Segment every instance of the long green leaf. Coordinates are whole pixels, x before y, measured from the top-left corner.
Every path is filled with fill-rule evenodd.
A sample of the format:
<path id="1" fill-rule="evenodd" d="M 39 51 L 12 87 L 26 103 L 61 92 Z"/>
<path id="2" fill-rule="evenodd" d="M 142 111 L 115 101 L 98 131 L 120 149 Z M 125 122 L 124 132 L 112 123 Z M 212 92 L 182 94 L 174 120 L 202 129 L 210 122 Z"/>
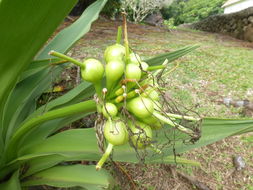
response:
<path id="1" fill-rule="evenodd" d="M 52 58 L 48 55 L 48 51 L 54 50 L 62 53 L 66 53 L 83 35 L 89 31 L 92 22 L 96 20 L 98 17 L 99 13 L 102 9 L 107 1 L 108 0 L 97 0 L 97 1 L 89 6 L 84 12 L 78 20 L 69 27 L 60 32 L 53 40 L 49 42 L 49 43 L 41 52 L 37 57 L 36 60 Z"/>
<path id="2" fill-rule="evenodd" d="M 190 45 L 192 46 L 187 46 L 185 47 L 172 52 L 161 54 L 146 60 L 144 61 L 146 62 L 150 65 L 161 65 L 165 60 L 166 59 L 169 61 L 167 62 L 171 62 L 189 53 L 199 47 L 199 45 Z"/>
<path id="3" fill-rule="evenodd" d="M 19 125 L 30 113 L 34 111 L 34 107 L 31 105 L 35 105 L 37 99 L 39 94 L 45 90 L 49 89 L 49 85 L 51 82 L 51 77 L 48 77 L 48 75 L 49 69 L 41 71 L 36 75 L 33 75 L 18 83 L 16 87 L 13 91 L 11 95 L 9 97 L 5 107 L 4 116 L 3 122 L 4 130 L 3 132 L 6 137 L 6 142 L 12 134 L 13 132 Z M 59 69 L 55 69 L 58 71 L 59 73 Z"/>
<path id="4" fill-rule="evenodd" d="M 93 95 L 95 92 L 94 87 L 92 87 L 91 83 L 90 83 L 83 81 L 83 82 L 73 89 L 68 92 L 62 96 L 59 97 L 54 100 L 50 101 L 50 102 L 43 106 L 42 106 L 29 116 L 29 118 L 33 118 L 34 117 L 50 110 L 55 109 L 66 106 L 76 103 L 80 102 L 81 100 L 86 99 Z"/>
<path id="5" fill-rule="evenodd" d="M 9 180 L 3 183 L 0 183 L 0 189 L 3 190 L 21 190 L 21 187 L 19 179 L 19 171 L 17 171 L 14 173 L 13 174 Z"/>
<path id="6" fill-rule="evenodd" d="M 86 113 L 82 113 L 80 114 L 53 120 L 46 122 L 41 125 L 33 130 L 30 130 L 26 135 L 21 138 L 23 139 L 19 141 L 18 148 L 17 146 L 18 152 L 17 150 L 18 155 L 22 154 L 21 152 L 32 146 L 34 146 L 37 144 L 41 143 L 41 141 L 43 141 L 49 136 L 50 136 L 57 131 L 63 127 L 65 127 L 77 120 L 83 118 L 88 114 Z"/>
<path id="7" fill-rule="evenodd" d="M 9 143 L 7 148 L 6 159 L 5 161 L 10 161 L 15 157 L 16 153 L 16 149 L 19 142 L 26 133 L 35 128 L 39 125 L 46 121 L 64 117 L 81 113 L 85 113 L 94 112 L 96 109 L 96 104 L 94 101 L 90 100 L 91 101 L 88 101 L 76 104 L 55 110 L 47 112 L 43 114 L 31 119 L 26 122 L 16 131 L 11 139 L 10 143 Z"/>
<path id="8" fill-rule="evenodd" d="M 5 127 L 2 134 L 7 140 L 12 134 L 15 128 L 27 117 L 30 112 L 26 112 L 33 106 L 29 106 L 34 99 L 38 98 L 45 90 L 49 88 L 52 82 L 52 77 L 58 76 L 61 70 L 60 68 L 54 68 L 49 65 L 59 60 L 57 59 L 43 59 L 45 60 L 33 61 L 25 72 L 21 76 L 23 80 L 20 81 L 12 93 L 5 110 L 4 115 L 3 126 Z M 96 19 L 98 15 L 100 10 L 103 6 L 106 1 L 98 1 L 96 2 L 86 9 L 82 16 L 72 25 L 63 31 L 58 34 L 45 48 L 45 49 L 50 46 L 61 48 L 64 47 L 68 49 L 89 30 L 91 23 Z M 90 95 L 94 91 L 90 89 L 89 93 L 86 94 Z M 6 138 L 5 135 L 7 132 L 8 127 L 8 134 Z M 82 98 L 87 97 L 84 93 Z M 41 107 L 40 112 L 41 114 L 41 110 L 46 111 Z M 93 19 L 87 19 L 92 17 L 93 15 Z M 79 101 L 81 98 L 79 96 Z M 49 77 L 49 75 L 53 75 Z M 77 101 L 73 102 L 76 103 Z"/>
<path id="9" fill-rule="evenodd" d="M 31 147 L 21 154 L 37 154 L 54 153 L 62 155 L 68 157 L 74 156 L 77 158 L 88 160 L 98 160 L 101 155 L 98 150 L 95 134 L 93 129 L 79 129 L 75 130 L 71 130 L 63 132 L 48 138 L 48 139 L 39 145 L 35 147 Z M 187 145 L 182 142 L 176 142 L 175 147 L 176 152 L 179 153 L 191 150 L 191 149 L 207 145 L 233 135 L 241 131 L 248 129 L 253 129 L 253 120 L 243 120 L 221 119 L 207 118 L 203 120 L 202 131 L 202 136 L 200 140 L 194 144 L 187 144 Z M 128 145 L 121 146 L 115 147 L 115 150 L 113 154 L 113 158 L 115 161 L 130 162 L 134 163 L 138 162 L 138 158 L 136 157 L 136 153 L 133 148 Z M 162 162 L 163 158 L 174 155 L 173 148 L 172 146 L 166 149 L 162 149 L 163 153 L 162 155 L 156 154 L 150 149 L 150 156 L 146 158 L 146 163 L 158 162 Z M 172 130 L 168 129 L 167 131 L 162 130 L 154 140 L 160 143 L 164 143 L 168 142 L 168 134 Z M 63 141 L 68 137 L 68 141 Z M 165 135 L 164 132 L 168 133 Z"/>
<path id="10" fill-rule="evenodd" d="M 110 175 L 106 170 L 96 171 L 95 166 L 91 165 L 70 165 L 68 166 L 57 166 L 37 173 L 32 176 L 31 176 L 22 182 L 22 186 L 48 185 L 50 186 L 61 187 L 83 187 L 88 189 L 91 188 L 97 188 L 95 187 L 107 189 L 114 184 L 111 176 Z"/>
<path id="11" fill-rule="evenodd" d="M 59 24 L 75 4 L 78 0 L 63 0 L 60 4 L 58 0 L 26 0 L 25 2 L 18 0 L 0 0 L 0 22 L 1 26 L 0 35 L 0 55 L 1 59 L 0 70 L 0 82 L 1 86 L 0 93 L 0 118 L 2 113 L 4 104 L 10 92 L 15 85 L 21 72 L 25 69 L 41 47 L 48 39 Z"/>

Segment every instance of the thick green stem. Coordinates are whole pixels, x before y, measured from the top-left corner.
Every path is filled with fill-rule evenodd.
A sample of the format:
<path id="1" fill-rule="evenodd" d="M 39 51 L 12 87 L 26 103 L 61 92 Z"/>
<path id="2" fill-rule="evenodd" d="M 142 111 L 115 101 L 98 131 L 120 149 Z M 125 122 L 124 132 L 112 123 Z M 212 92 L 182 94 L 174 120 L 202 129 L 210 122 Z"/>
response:
<path id="1" fill-rule="evenodd" d="M 122 35 L 122 26 L 119 26 L 118 29 L 117 35 L 117 39 L 116 43 L 119 44 L 121 43 Z"/>
<path id="2" fill-rule="evenodd" d="M 196 137 L 196 134 L 190 129 L 184 127 L 174 122 L 168 118 L 165 117 L 159 113 L 155 111 L 154 110 L 153 114 L 156 118 L 163 122 L 168 124 L 171 125 L 171 126 L 176 128 L 182 132 L 187 134 L 191 136 L 192 137 Z"/>
<path id="3" fill-rule="evenodd" d="M 80 62 L 68 56 L 61 53 L 57 52 L 53 50 L 49 52 L 49 55 L 51 55 L 65 60 L 71 62 L 76 65 L 82 67 L 84 70 L 84 65 Z"/>
<path id="4" fill-rule="evenodd" d="M 157 66 L 149 66 L 147 69 L 147 71 L 152 71 L 166 68 L 166 65 L 159 65 Z"/>
<path id="5" fill-rule="evenodd" d="M 159 154 L 163 153 L 162 152 L 161 150 L 157 148 L 152 144 L 150 144 L 150 146 L 153 150 L 154 151 Z"/>
<path id="6" fill-rule="evenodd" d="M 127 30 L 127 26 L 126 13 L 123 13 L 123 17 L 124 31 L 124 43 L 126 51 L 126 57 L 125 55 L 126 63 L 130 62 L 129 61 L 129 55 L 130 53 L 129 48 L 128 35 Z"/>
<path id="7" fill-rule="evenodd" d="M 83 113 L 95 112 L 96 110 L 96 104 L 94 100 L 90 100 L 83 102 L 61 108 L 55 110 L 49 111 L 43 114 L 36 117 L 32 118 L 21 125 L 18 129 L 14 134 L 10 141 L 6 150 L 7 154 L 4 155 L 7 155 L 6 161 L 11 161 L 11 159 L 15 158 L 16 153 L 16 149 L 21 138 L 30 131 L 38 126 L 44 122 L 47 121 L 72 115 Z"/>
<path id="8" fill-rule="evenodd" d="M 100 100 L 102 100 L 102 85 L 100 80 L 99 82 L 93 83 L 95 90 Z"/>
<path id="9" fill-rule="evenodd" d="M 193 121 L 198 121 L 202 119 L 200 118 L 195 118 L 191 116 L 177 115 L 179 114 L 166 113 L 167 116 L 178 119 L 183 119 Z"/>
<path id="10" fill-rule="evenodd" d="M 113 145 L 110 143 L 109 143 L 105 152 L 99 161 L 96 166 L 96 170 L 100 170 L 105 162 L 107 160 L 113 149 Z"/>

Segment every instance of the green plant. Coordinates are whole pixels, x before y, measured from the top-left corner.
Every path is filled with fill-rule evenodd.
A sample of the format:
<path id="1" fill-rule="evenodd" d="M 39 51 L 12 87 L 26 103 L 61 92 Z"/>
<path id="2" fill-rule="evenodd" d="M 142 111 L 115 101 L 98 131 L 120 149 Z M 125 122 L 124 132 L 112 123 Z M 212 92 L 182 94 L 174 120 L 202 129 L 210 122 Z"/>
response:
<path id="1" fill-rule="evenodd" d="M 170 29 L 176 29 L 177 27 L 175 25 L 175 19 L 173 18 L 168 19 L 170 20 L 164 20 L 164 25 Z"/>
<path id="2" fill-rule="evenodd" d="M 65 54 L 79 38 L 89 30 L 91 24 L 97 17 L 99 12 L 107 1 L 99 0 L 92 4 L 75 23 L 55 36 L 51 41 L 40 50 L 57 26 L 74 5 L 76 1 L 65 1 L 60 3 L 55 0 L 30 0 L 25 3 L 17 0 L 10 1 L 2 0 L 0 4 L 0 15 L 1 27 L 0 44 L 1 70 L 0 81 L 2 85 L 0 92 L 0 121 L 0 153 L 0 189 L 6 190 L 25 189 L 29 186 L 46 185 L 61 187 L 71 187 L 78 186 L 84 189 L 98 189 L 109 188 L 113 181 L 106 170 L 96 171 L 94 166 L 90 165 L 70 164 L 69 161 L 89 160 L 98 161 L 101 156 L 97 144 L 97 140 L 94 129 L 72 129 L 59 132 L 61 128 L 72 122 L 97 111 L 97 103 L 93 100 L 83 101 L 95 94 L 95 90 L 90 83 L 84 81 L 78 86 L 61 97 L 57 98 L 38 108 L 36 106 L 36 99 L 46 90 L 50 87 L 51 78 L 47 77 L 52 72 L 56 77 L 61 71 L 61 67 L 56 65 L 67 61 L 52 57 L 47 54 L 52 50 Z M 187 145 L 180 141 L 175 144 L 175 148 L 178 153 L 209 144 L 229 136 L 252 131 L 253 120 L 237 120 L 205 118 L 202 124 L 202 138 L 194 144 Z M 166 59 L 170 62 L 197 48 L 197 46 L 190 46 L 145 60 L 148 64 L 157 67 Z M 127 144 L 114 147 L 114 153 L 112 158 L 116 161 L 122 161 L 134 163 L 138 162 L 135 150 Z M 174 163 L 174 153 L 172 149 L 161 150 L 165 153 L 146 158 L 146 163 Z M 167 127 L 163 130 L 159 130 L 153 140 L 162 143 L 167 143 L 167 134 L 172 135 L 171 128 Z M 181 158 L 177 158 L 177 163 L 198 165 L 198 163 Z M 145 150 L 153 155 L 153 148 Z M 179 130 L 178 134 L 180 138 L 184 133 Z M 20 31 L 19 36 L 16 31 Z M 100 92 L 98 87 L 96 92 Z M 58 10 L 54 11 L 56 6 Z"/>
<path id="3" fill-rule="evenodd" d="M 187 23 L 196 22 L 209 16 L 216 14 L 222 13 L 224 11 L 221 7 L 225 0 L 212 0 L 208 1 L 202 0 L 187 0 L 189 1 L 181 0 L 175 0 L 169 7 L 163 8 L 161 12 L 165 18 L 171 20 L 170 22 L 172 22 L 171 18 L 172 19 L 174 19 L 173 22 L 176 26 L 180 24 Z"/>

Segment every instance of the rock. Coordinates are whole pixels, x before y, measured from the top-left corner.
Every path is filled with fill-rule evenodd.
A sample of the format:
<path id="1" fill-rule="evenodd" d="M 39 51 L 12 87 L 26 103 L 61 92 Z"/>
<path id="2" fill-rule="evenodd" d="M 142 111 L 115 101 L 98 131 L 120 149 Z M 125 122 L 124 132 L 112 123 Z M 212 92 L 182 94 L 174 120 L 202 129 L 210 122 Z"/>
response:
<path id="1" fill-rule="evenodd" d="M 246 165 L 244 159 L 240 156 L 235 156 L 233 158 L 233 162 L 235 168 L 237 168 L 235 169 L 239 171 L 240 170 L 244 169 Z"/>
<path id="2" fill-rule="evenodd" d="M 248 24 L 248 20 L 249 19 L 245 18 L 243 20 L 244 25 L 247 25 Z"/>
<path id="3" fill-rule="evenodd" d="M 253 16 L 249 16 L 251 17 L 248 17 L 248 21 L 251 23 L 253 23 Z"/>
<path id="4" fill-rule="evenodd" d="M 252 25 L 248 25 L 246 28 L 245 33 L 244 31 L 243 39 L 247 41 L 253 42 L 253 26 Z"/>
<path id="5" fill-rule="evenodd" d="M 155 12 L 147 16 L 144 20 L 145 23 L 150 25 L 157 26 L 162 26 L 163 22 L 163 18 L 161 13 L 159 12 L 161 11 L 156 11 L 158 12 Z"/>
<path id="6" fill-rule="evenodd" d="M 236 23 L 234 24 L 233 24 L 231 28 L 234 29 L 236 29 L 237 25 Z"/>
<path id="7" fill-rule="evenodd" d="M 249 24 L 250 22 L 253 26 L 253 7 L 249 8 L 236 13 L 226 14 L 214 15 L 196 23 L 192 23 L 189 27 L 189 28 L 206 31 L 209 32 L 215 32 L 220 33 L 227 34 L 236 38 L 241 39 L 248 41 L 253 42 L 253 37 L 252 28 Z"/>

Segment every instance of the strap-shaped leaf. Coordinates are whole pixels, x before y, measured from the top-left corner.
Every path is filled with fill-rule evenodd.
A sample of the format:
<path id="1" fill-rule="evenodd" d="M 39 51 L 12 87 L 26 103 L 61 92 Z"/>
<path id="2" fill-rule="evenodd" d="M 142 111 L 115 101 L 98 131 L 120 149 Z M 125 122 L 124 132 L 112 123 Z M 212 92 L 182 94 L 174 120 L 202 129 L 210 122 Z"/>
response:
<path id="1" fill-rule="evenodd" d="M 48 54 L 49 51 L 54 50 L 62 53 L 66 53 L 82 36 L 90 30 L 90 27 L 93 21 L 95 21 L 98 17 L 99 13 L 102 9 L 107 1 L 108 0 L 97 0 L 97 1 L 90 5 L 84 12 L 78 20 L 69 27 L 60 32 L 53 40 L 51 40 L 47 46 L 45 46 L 41 52 L 36 58 L 38 60 L 52 58 Z"/>
<path id="2" fill-rule="evenodd" d="M 74 156 L 81 159 L 88 160 L 97 160 L 101 156 L 98 150 L 97 145 L 94 129 L 77 129 L 63 132 L 48 138 L 47 140 L 36 146 L 26 150 L 25 154 L 37 154 L 54 153 L 62 155 L 68 157 Z M 177 153 L 185 152 L 195 148 L 207 145 L 233 135 L 241 131 L 248 129 L 253 129 L 253 120 L 241 120 L 225 119 L 205 118 L 202 124 L 202 136 L 200 140 L 194 144 L 190 145 L 190 144 L 187 145 L 182 142 L 178 142 L 174 145 Z M 113 154 L 113 158 L 115 161 L 130 162 L 138 162 L 138 159 L 136 157 L 136 153 L 133 148 L 128 145 L 121 146 L 115 147 L 115 150 Z M 172 148 L 167 148 L 162 150 L 164 154 L 160 155 L 158 154 L 154 155 L 154 152 L 150 149 L 150 153 L 151 157 L 147 157 L 146 160 L 147 163 L 158 162 L 162 162 L 163 158 L 174 155 Z M 161 130 L 157 137 L 158 138 L 153 139 L 159 143 L 163 143 L 167 142 L 168 136 L 165 136 L 163 130 Z M 68 141 L 64 140 L 68 137 Z M 170 129 L 166 132 L 170 131 Z"/>
<path id="3" fill-rule="evenodd" d="M 16 0 L 8 1 L 10 0 L 0 0 L 0 23 L 1 27 L 0 34 L 0 55 L 1 59 L 0 70 L 0 82 L 1 86 L 0 91 L 0 117 L 2 117 L 3 106 L 10 92 L 15 85 L 20 75 L 29 64 L 30 62 L 63 19 L 75 4 L 78 0 L 71 0 L 73 1 L 66 0 L 62 0 L 60 4 L 58 0 L 28 0 L 24 1 Z"/>
<path id="4" fill-rule="evenodd" d="M 57 68 L 51 66 L 51 64 L 59 59 L 43 59 L 45 60 L 33 61 L 30 65 L 26 71 L 22 74 L 22 78 L 12 93 L 10 97 L 4 113 L 4 119 L 2 124 L 5 128 L 1 134 L 5 137 L 3 138 L 8 140 L 8 139 L 12 134 L 15 128 L 28 116 L 30 112 L 35 110 L 27 112 L 29 108 L 31 108 L 34 106 L 29 106 L 34 99 L 38 98 L 45 90 L 49 88 L 52 82 L 52 76 L 54 77 L 58 76 L 61 70 L 61 69 L 58 65 Z M 58 34 L 44 49 L 44 51 L 47 47 L 52 46 L 58 49 L 64 47 L 68 49 L 89 30 L 92 22 L 97 18 L 100 11 L 105 4 L 106 0 L 94 2 L 90 7 L 88 7 L 85 11 L 81 17 L 75 23 Z M 70 102 L 71 104 L 75 103 L 82 98 L 86 98 L 91 95 L 94 91 L 91 87 L 87 92 L 79 95 L 83 95 L 83 97 L 79 97 L 75 102 Z M 45 108 L 43 111 L 44 106 L 38 113 L 46 111 Z M 8 134 L 5 138 L 7 132 L 8 127 Z M 63 101 L 62 97 L 60 100 Z"/>
<path id="5" fill-rule="evenodd" d="M 50 101 L 50 102 L 43 106 L 42 106 L 29 116 L 29 118 L 31 118 L 41 114 L 50 110 L 59 108 L 65 106 L 80 102 L 80 101 L 88 98 L 94 94 L 95 92 L 94 87 L 89 83 L 85 81 L 84 81 L 76 87 L 71 90 L 62 96 L 59 97 L 54 100 Z"/>
<path id="6" fill-rule="evenodd" d="M 48 185 L 50 186 L 61 187 L 83 187 L 88 189 L 91 188 L 102 188 L 107 189 L 111 186 L 113 185 L 113 180 L 109 173 L 105 170 L 97 171 L 96 170 L 94 165 L 71 165 L 67 166 L 56 166 L 42 171 L 37 173 L 32 176 L 31 176 L 22 182 L 22 186 Z"/>
<path id="7" fill-rule="evenodd" d="M 40 143 L 46 139 L 46 138 L 54 133 L 58 130 L 65 126 L 66 126 L 73 122 L 86 116 L 88 114 L 86 113 L 82 113 L 80 114 L 53 120 L 46 122 L 35 129 L 34 130 L 30 130 L 19 142 L 17 149 L 18 156 L 19 155 L 24 155 L 22 152 L 26 150 L 28 148 L 35 145 Z"/>
<path id="8" fill-rule="evenodd" d="M 22 125 L 18 129 L 14 134 L 11 139 L 6 151 L 6 161 L 8 162 L 12 160 L 16 157 L 17 151 L 18 150 L 16 150 L 20 140 L 21 140 L 23 136 L 31 130 L 36 128 L 41 124 L 47 121 L 52 120 L 59 118 L 62 118 L 77 114 L 84 113 L 94 112 L 96 109 L 96 104 L 94 101 L 90 100 L 91 101 L 87 101 L 76 104 L 62 108 L 47 112 L 39 116 L 32 118 L 31 119 L 27 121 Z"/>
<path id="9" fill-rule="evenodd" d="M 187 46 L 183 48 L 176 50 L 175 51 L 162 54 L 155 56 L 144 61 L 146 62 L 150 65 L 161 65 L 165 60 L 166 59 L 169 61 L 167 62 L 171 62 L 189 53 L 199 47 L 199 45 L 190 45 L 192 46 Z"/>
<path id="10" fill-rule="evenodd" d="M 11 177 L 8 181 L 1 183 L 0 181 L 0 189 L 3 190 L 21 190 L 21 187 L 19 179 L 19 171 L 17 171 L 13 173 Z"/>
<path id="11" fill-rule="evenodd" d="M 35 102 L 40 94 L 44 91 L 49 88 L 49 85 L 51 81 L 51 77 L 49 76 L 48 75 L 49 69 L 48 69 L 40 71 L 37 75 L 33 75 L 18 83 L 16 87 L 13 91 L 11 95 L 9 96 L 4 113 L 4 117 L 3 122 L 4 129 L 3 133 L 7 132 L 8 130 L 8 134 L 4 136 L 6 136 L 6 140 L 7 142 L 10 136 L 11 136 L 13 132 L 26 117 L 32 112 L 33 112 L 35 107 L 31 105 L 36 105 Z M 55 69 L 55 73 L 58 71 L 59 74 L 59 69 Z"/>

